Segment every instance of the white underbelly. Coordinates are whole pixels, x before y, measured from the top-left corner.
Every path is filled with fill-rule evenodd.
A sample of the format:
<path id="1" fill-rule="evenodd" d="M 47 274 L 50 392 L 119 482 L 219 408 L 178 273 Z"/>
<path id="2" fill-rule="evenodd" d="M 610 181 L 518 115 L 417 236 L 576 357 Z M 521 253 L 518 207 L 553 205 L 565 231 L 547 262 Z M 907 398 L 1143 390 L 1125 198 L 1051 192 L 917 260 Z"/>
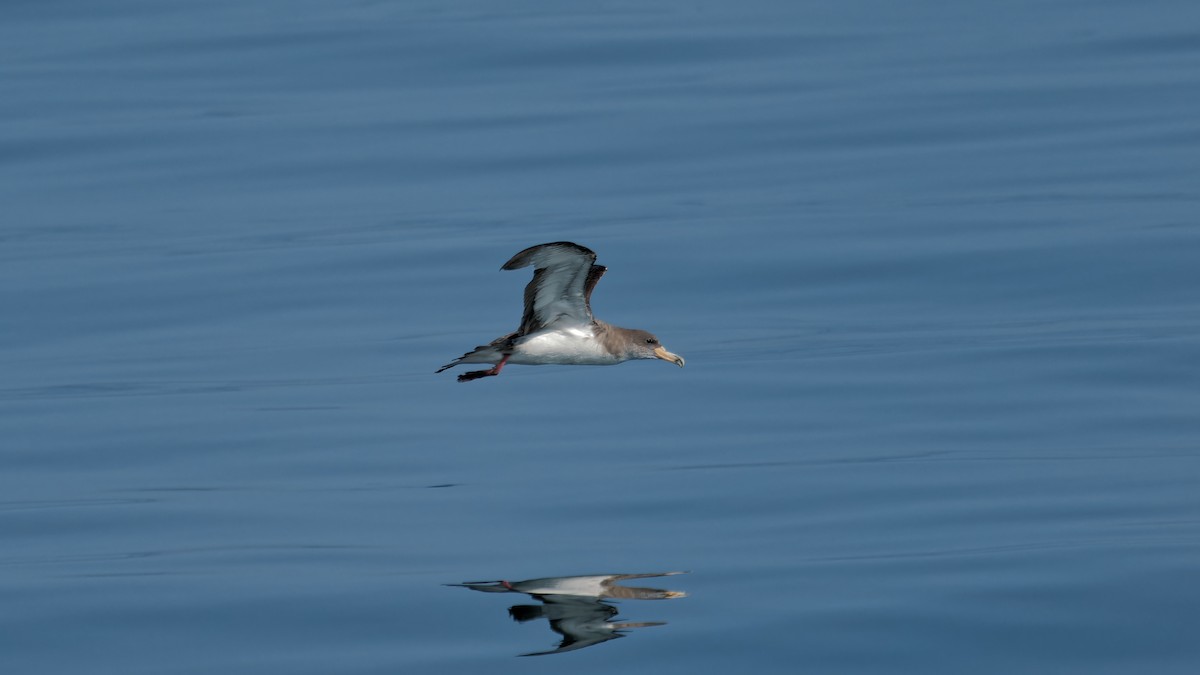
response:
<path id="1" fill-rule="evenodd" d="M 535 333 L 519 339 L 516 343 L 514 353 L 509 359 L 509 363 L 521 365 L 554 364 L 569 365 L 611 365 L 619 362 L 613 355 L 603 349 L 590 329 L 582 327 Z"/>

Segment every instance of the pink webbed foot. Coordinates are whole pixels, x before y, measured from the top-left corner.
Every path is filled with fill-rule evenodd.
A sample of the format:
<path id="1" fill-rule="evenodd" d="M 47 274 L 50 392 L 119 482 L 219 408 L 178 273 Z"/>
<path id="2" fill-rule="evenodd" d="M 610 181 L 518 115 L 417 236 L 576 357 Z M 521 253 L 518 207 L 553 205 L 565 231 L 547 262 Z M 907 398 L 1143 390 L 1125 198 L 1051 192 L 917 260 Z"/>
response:
<path id="1" fill-rule="evenodd" d="M 458 375 L 457 380 L 459 382 L 466 382 L 486 377 L 498 375 L 498 372 L 495 368 L 487 370 L 466 372 Z"/>
<path id="2" fill-rule="evenodd" d="M 486 377 L 498 375 L 510 356 L 506 354 L 503 359 L 492 368 L 487 370 L 476 371 L 472 371 L 460 374 L 457 378 L 457 382 L 466 382 Z"/>

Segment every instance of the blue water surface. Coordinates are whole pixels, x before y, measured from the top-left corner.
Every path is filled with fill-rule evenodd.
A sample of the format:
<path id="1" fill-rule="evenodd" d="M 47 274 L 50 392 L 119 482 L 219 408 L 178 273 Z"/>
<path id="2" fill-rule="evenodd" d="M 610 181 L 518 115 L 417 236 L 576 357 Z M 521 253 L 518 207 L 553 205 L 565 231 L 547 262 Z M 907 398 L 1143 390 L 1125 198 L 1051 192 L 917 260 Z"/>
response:
<path id="1" fill-rule="evenodd" d="M 1200 10 L 1185 0 L 947 2 L 544 2 L 65 0 L 0 6 L 0 667 L 11 673 L 793 673 L 1195 673 L 1200 661 L 1194 618 L 1200 595 Z M 460 385 L 439 365 L 517 326 L 528 271 L 497 271 L 514 252 L 559 239 L 590 246 L 609 269 L 592 299 L 599 318 L 655 332 L 688 366 L 642 361 L 611 367 L 509 367 L 498 377 Z M 445 584 L 688 570 L 688 574 L 633 583 L 687 594 L 659 599 L 493 594 Z M 521 659 L 588 631 L 599 641 L 585 648 Z"/>

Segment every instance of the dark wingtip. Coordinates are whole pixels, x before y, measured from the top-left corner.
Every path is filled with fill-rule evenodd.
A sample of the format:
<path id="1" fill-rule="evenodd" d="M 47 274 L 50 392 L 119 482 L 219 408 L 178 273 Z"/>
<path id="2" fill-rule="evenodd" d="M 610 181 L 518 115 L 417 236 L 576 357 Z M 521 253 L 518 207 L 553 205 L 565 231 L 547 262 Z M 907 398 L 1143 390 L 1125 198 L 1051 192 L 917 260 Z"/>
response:
<path id="1" fill-rule="evenodd" d="M 585 247 L 572 242 L 562 241 L 536 245 L 525 249 L 515 255 L 501 267 L 501 270 L 515 270 L 532 264 L 531 256 L 538 251 L 547 247 L 563 247 L 572 249 L 581 254 L 590 256 L 594 259 L 596 254 L 591 250 Z"/>

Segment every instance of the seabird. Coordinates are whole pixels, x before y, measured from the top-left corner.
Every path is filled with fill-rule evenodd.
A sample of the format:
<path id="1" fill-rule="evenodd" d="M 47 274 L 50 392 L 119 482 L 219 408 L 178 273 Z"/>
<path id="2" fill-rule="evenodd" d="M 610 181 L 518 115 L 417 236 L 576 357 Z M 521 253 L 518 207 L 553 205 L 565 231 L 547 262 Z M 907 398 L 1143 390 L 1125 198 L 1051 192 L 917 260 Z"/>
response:
<path id="1" fill-rule="evenodd" d="M 491 369 L 467 372 L 457 376 L 460 383 L 498 374 L 506 364 L 611 365 L 634 359 L 662 359 L 684 367 L 684 358 L 665 350 L 655 335 L 643 330 L 622 328 L 595 319 L 590 306 L 590 296 L 596 284 L 606 271 L 606 267 L 595 264 L 596 254 L 588 248 L 569 242 L 552 242 L 531 247 L 517 253 L 500 270 L 514 270 L 533 265 L 535 272 L 524 293 L 524 313 L 518 330 L 478 347 L 439 369 L 438 373 L 460 364 L 483 363 L 496 364 Z"/>

